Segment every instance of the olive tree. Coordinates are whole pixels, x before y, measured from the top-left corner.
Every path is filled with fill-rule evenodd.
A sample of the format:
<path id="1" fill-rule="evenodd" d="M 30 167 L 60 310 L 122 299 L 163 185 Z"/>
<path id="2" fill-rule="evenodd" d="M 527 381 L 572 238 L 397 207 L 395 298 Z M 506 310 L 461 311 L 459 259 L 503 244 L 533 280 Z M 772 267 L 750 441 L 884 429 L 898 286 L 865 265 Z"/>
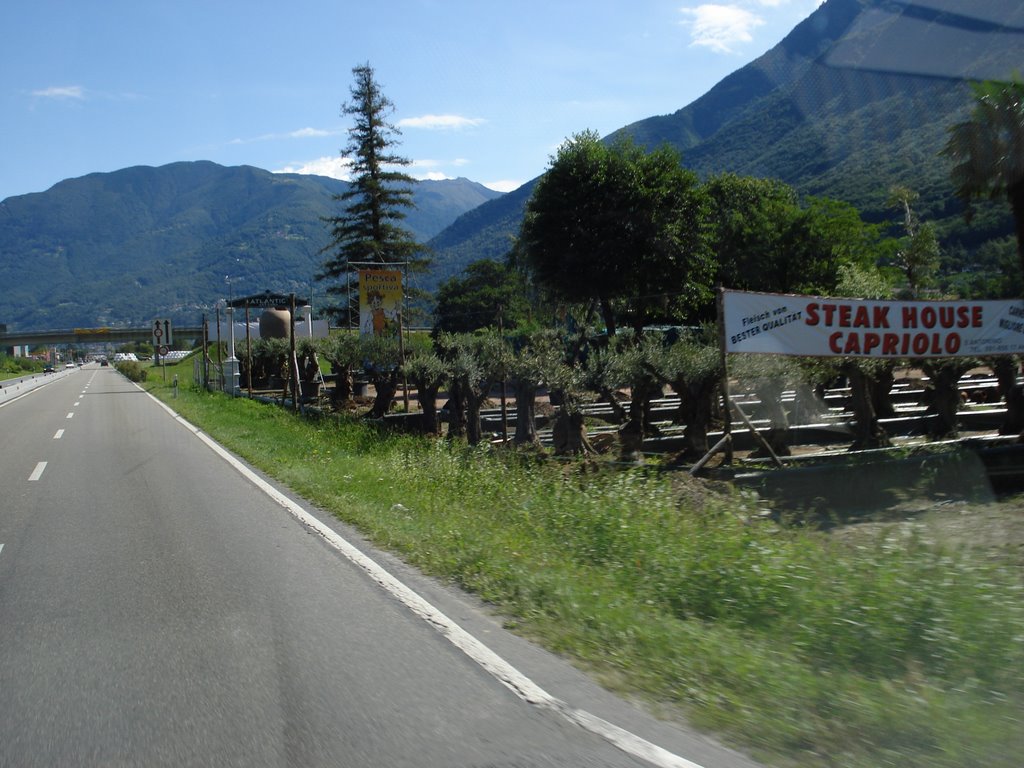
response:
<path id="1" fill-rule="evenodd" d="M 436 402 L 440 390 L 450 379 L 450 369 L 433 349 L 416 348 L 406 358 L 402 368 L 416 389 L 421 410 L 421 431 L 428 435 L 438 435 L 441 431 Z"/>
<path id="2" fill-rule="evenodd" d="M 516 424 L 513 441 L 517 445 L 535 445 L 539 443 L 536 427 L 536 399 L 540 389 L 551 384 L 556 377 L 553 373 L 564 361 L 566 353 L 562 341 L 554 331 L 546 329 L 525 333 L 514 341 L 516 348 L 509 364 L 508 373 L 512 382 L 516 408 Z"/>
<path id="3" fill-rule="evenodd" d="M 320 352 L 330 364 L 334 377 L 335 385 L 331 392 L 332 403 L 336 406 L 348 403 L 352 398 L 354 387 L 354 372 L 362 361 L 362 353 L 360 347 L 359 338 L 355 333 L 347 332 L 341 332 L 332 334 L 320 344 Z"/>
<path id="4" fill-rule="evenodd" d="M 371 418 L 381 419 L 390 411 L 393 400 L 398 390 L 401 372 L 401 351 L 399 341 L 396 337 L 368 335 L 359 338 L 359 351 L 362 358 L 364 370 L 375 390 L 375 398 L 369 414 Z"/>
<path id="5" fill-rule="evenodd" d="M 681 459 L 696 459 L 706 454 L 709 448 L 708 435 L 715 416 L 717 401 L 722 375 L 722 359 L 714 328 L 706 327 L 694 333 L 685 334 L 669 347 L 663 360 L 662 379 L 680 397 L 679 408 L 675 421 L 684 426 L 684 446 L 680 453 Z"/>

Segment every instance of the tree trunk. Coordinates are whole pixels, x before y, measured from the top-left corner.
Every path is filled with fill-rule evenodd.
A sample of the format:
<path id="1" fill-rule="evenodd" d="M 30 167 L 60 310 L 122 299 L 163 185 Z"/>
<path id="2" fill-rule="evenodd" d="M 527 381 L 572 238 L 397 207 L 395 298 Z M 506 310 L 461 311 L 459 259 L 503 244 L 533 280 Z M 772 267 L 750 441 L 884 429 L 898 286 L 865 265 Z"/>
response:
<path id="1" fill-rule="evenodd" d="M 622 404 L 616 396 L 615 391 L 602 385 L 599 392 L 603 402 L 607 403 L 612 410 L 613 418 L 613 423 L 624 424 L 629 418 L 629 412 Z"/>
<path id="2" fill-rule="evenodd" d="M 440 386 L 431 386 L 423 382 L 415 382 L 421 411 L 421 430 L 424 435 L 438 436 L 441 432 L 436 401 Z"/>
<path id="3" fill-rule="evenodd" d="M 793 421 L 797 424 L 809 424 L 820 422 L 823 416 L 829 410 L 821 394 L 816 388 L 805 382 L 796 384 L 796 395 L 794 403 L 794 410 Z"/>
<path id="4" fill-rule="evenodd" d="M 664 396 L 662 384 L 649 380 L 645 380 L 634 385 L 630 413 L 631 419 L 640 421 L 643 436 L 656 436 L 660 434 L 660 430 L 655 426 L 652 416 L 653 400 Z"/>
<path id="5" fill-rule="evenodd" d="M 932 409 L 937 417 L 932 421 L 929 432 L 932 438 L 956 437 L 958 433 L 957 413 L 961 404 L 961 397 L 957 386 L 963 371 L 963 365 L 947 360 L 934 363 L 926 363 L 921 366 L 931 381 Z"/>
<path id="6" fill-rule="evenodd" d="M 764 437 L 776 456 L 791 456 L 791 450 L 789 444 L 789 419 L 782 404 L 783 384 L 773 382 L 761 382 L 755 389 L 765 413 L 771 425 Z M 760 447 L 751 454 L 756 457 L 765 455 Z"/>
<path id="7" fill-rule="evenodd" d="M 1017 376 L 1018 364 L 1015 358 L 1008 356 L 1001 356 L 990 362 L 997 381 L 997 386 L 999 394 L 1006 404 L 1006 414 L 999 430 L 999 434 L 1003 435 L 1020 434 L 1024 429 L 1024 392 L 1017 382 Z"/>
<path id="8" fill-rule="evenodd" d="M 562 407 L 556 417 L 553 426 L 553 434 L 554 450 L 556 455 L 575 455 L 594 452 L 587 438 L 583 413 L 568 410 Z"/>
<path id="9" fill-rule="evenodd" d="M 672 384 L 672 389 L 681 398 L 676 422 L 684 424 L 684 446 L 678 457 L 682 459 L 699 459 L 709 451 L 708 433 L 713 419 L 719 385 L 718 377 L 692 381 L 677 381 Z"/>
<path id="10" fill-rule="evenodd" d="M 854 415 L 854 428 L 855 438 L 850 450 L 860 450 L 887 447 L 891 445 L 888 435 L 878 421 L 874 406 L 872 391 L 873 379 L 857 365 L 849 365 L 847 371 L 851 388 L 851 405 Z"/>
<path id="11" fill-rule="evenodd" d="M 486 393 L 482 394 L 469 391 L 466 397 L 467 431 L 467 440 L 470 445 L 476 445 L 480 443 L 483 437 L 480 413 L 482 406 L 486 399 Z"/>
<path id="12" fill-rule="evenodd" d="M 513 442 L 517 445 L 536 445 L 539 441 L 536 429 L 536 395 L 539 387 L 532 381 L 521 379 L 516 381 L 514 392 L 516 403 L 516 424 Z"/>
<path id="13" fill-rule="evenodd" d="M 878 419 L 896 417 L 896 411 L 891 396 L 891 392 L 895 379 L 895 365 L 889 364 L 883 369 L 878 371 L 871 376 L 870 393 L 875 414 Z"/>
<path id="14" fill-rule="evenodd" d="M 660 387 L 649 382 L 643 381 L 634 383 L 632 390 L 632 397 L 628 412 L 628 419 L 619 431 L 620 445 L 620 460 L 629 463 L 639 463 L 643 462 L 642 449 L 643 439 L 650 433 L 650 416 L 652 396 L 656 393 L 661 394 Z"/>
<path id="15" fill-rule="evenodd" d="M 389 412 L 398 387 L 397 373 L 390 375 L 384 375 L 375 377 L 373 382 L 376 390 L 376 396 L 370 414 L 370 418 L 382 419 Z"/>
<path id="16" fill-rule="evenodd" d="M 643 424 L 642 419 L 630 418 L 620 429 L 618 434 L 620 447 L 619 460 L 625 463 L 639 464 L 643 462 L 642 448 L 643 444 Z"/>
<path id="17" fill-rule="evenodd" d="M 616 335 L 616 325 L 614 313 L 610 301 L 606 298 L 600 299 L 600 308 L 603 320 L 604 320 L 608 337 L 612 337 Z"/>
<path id="18" fill-rule="evenodd" d="M 332 401 L 335 406 L 346 403 L 352 399 L 354 384 L 351 369 L 347 367 L 336 369 L 335 385 L 332 391 Z"/>
<path id="19" fill-rule="evenodd" d="M 454 381 L 451 386 L 449 399 L 446 407 L 448 411 L 449 422 L 448 435 L 449 439 L 460 439 L 466 436 L 467 428 L 464 391 L 462 384 Z"/>

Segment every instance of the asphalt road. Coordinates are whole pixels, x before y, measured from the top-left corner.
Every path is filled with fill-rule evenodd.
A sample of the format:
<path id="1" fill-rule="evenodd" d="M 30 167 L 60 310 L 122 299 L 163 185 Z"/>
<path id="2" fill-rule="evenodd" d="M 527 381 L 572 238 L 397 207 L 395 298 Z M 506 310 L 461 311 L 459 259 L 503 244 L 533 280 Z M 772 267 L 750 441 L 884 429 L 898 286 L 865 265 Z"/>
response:
<path id="1" fill-rule="evenodd" d="M 0 407 L 0 766 L 438 766 L 657 766 L 745 768 L 754 764 L 712 741 L 658 721 L 599 689 L 559 660 L 502 630 L 479 606 L 358 541 L 358 536 L 295 498 L 283 503 L 256 477 L 247 477 L 149 396 L 108 367 L 86 366 Z"/>

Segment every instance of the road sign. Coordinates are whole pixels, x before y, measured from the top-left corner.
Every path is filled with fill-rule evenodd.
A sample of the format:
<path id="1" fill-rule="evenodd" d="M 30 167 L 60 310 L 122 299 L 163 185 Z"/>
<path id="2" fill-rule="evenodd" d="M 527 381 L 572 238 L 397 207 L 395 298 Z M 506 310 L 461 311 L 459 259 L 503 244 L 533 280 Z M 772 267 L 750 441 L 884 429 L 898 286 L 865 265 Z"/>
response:
<path id="1" fill-rule="evenodd" d="M 170 319 L 155 319 L 152 324 L 152 333 L 153 343 L 155 347 L 167 346 L 168 347 L 173 344 L 173 331 Z"/>
<path id="2" fill-rule="evenodd" d="M 159 352 L 160 356 L 166 356 L 169 352 L 169 347 L 165 345 L 159 347 Z"/>

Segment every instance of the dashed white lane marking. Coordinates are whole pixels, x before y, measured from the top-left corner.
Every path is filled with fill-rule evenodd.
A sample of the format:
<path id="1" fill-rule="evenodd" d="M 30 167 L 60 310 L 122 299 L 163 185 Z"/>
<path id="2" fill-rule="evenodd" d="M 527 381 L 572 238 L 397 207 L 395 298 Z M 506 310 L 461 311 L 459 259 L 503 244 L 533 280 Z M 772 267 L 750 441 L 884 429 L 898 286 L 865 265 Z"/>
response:
<path id="1" fill-rule="evenodd" d="M 345 539 L 253 472 L 225 449 L 154 396 L 146 392 L 149 397 L 243 476 L 310 530 L 319 535 L 333 548 L 363 570 L 383 588 L 524 701 L 557 713 L 567 720 L 604 739 L 626 753 L 647 761 L 658 768 L 703 768 L 698 764 L 690 761 L 584 710 L 575 708 L 548 693 L 479 640 Z"/>
<path id="2" fill-rule="evenodd" d="M 69 412 L 66 417 L 68 419 L 72 419 L 74 415 L 74 412 Z"/>
<path id="3" fill-rule="evenodd" d="M 80 405 L 80 401 L 76 401 L 73 405 L 73 407 L 77 407 Z"/>
<path id="4" fill-rule="evenodd" d="M 56 440 L 61 439 L 65 431 L 64 429 L 59 429 L 52 438 Z"/>
<path id="5" fill-rule="evenodd" d="M 45 469 L 48 462 L 42 461 L 38 462 L 35 468 L 31 474 L 28 479 L 31 483 L 39 480 Z"/>

